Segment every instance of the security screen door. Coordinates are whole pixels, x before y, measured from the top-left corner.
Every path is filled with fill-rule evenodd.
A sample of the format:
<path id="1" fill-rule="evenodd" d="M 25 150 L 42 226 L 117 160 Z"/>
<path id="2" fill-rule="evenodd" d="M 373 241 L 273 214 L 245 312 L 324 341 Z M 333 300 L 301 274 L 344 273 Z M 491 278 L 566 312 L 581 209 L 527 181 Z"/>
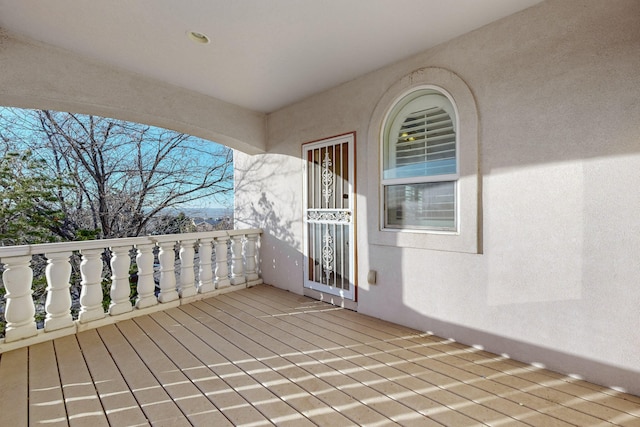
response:
<path id="1" fill-rule="evenodd" d="M 354 259 L 355 255 L 354 198 L 354 170 L 353 166 L 354 134 L 348 134 L 304 145 L 303 152 L 305 167 L 304 177 L 305 207 L 304 219 L 305 225 L 305 272 L 304 287 L 354 300 L 355 295 L 355 282 Z"/>

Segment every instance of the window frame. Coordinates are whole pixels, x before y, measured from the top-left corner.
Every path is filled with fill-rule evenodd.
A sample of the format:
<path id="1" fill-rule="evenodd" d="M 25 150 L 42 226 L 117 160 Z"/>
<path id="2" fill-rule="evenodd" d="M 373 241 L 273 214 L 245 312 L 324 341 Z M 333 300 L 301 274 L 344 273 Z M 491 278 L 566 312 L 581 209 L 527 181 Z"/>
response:
<path id="1" fill-rule="evenodd" d="M 460 124 L 458 110 L 455 101 L 449 92 L 439 86 L 431 84 L 423 84 L 408 89 L 395 98 L 391 107 L 386 113 L 382 122 L 379 139 L 380 147 L 380 202 L 380 228 L 384 231 L 408 231 L 418 233 L 430 233 L 449 234 L 458 232 L 459 220 L 459 197 L 457 184 L 460 172 L 459 137 Z M 392 142 L 389 136 L 403 110 L 416 100 L 434 94 L 444 96 L 450 103 L 454 113 L 455 151 L 455 173 L 428 175 L 421 175 L 409 177 L 391 178 L 385 178 L 385 164 L 392 155 L 390 146 Z M 454 186 L 454 227 L 439 227 L 408 225 L 402 225 L 394 226 L 389 224 L 388 215 L 386 189 L 391 186 L 399 185 L 438 183 L 453 182 Z"/>
<path id="2" fill-rule="evenodd" d="M 457 75 L 449 70 L 435 67 L 427 67 L 415 70 L 393 82 L 382 92 L 370 118 L 367 137 L 368 144 L 367 159 L 368 166 L 366 176 L 369 186 L 367 201 L 367 231 L 370 244 L 393 247 L 425 249 L 476 254 L 482 252 L 482 199 L 478 136 L 478 114 L 474 95 L 465 82 Z M 384 198 L 382 181 L 383 159 L 383 145 L 381 139 L 386 121 L 395 105 L 405 95 L 421 87 L 433 87 L 449 96 L 456 109 L 457 130 L 456 134 L 457 164 L 456 200 L 457 206 L 456 231 L 424 230 L 393 228 L 384 228 Z"/>

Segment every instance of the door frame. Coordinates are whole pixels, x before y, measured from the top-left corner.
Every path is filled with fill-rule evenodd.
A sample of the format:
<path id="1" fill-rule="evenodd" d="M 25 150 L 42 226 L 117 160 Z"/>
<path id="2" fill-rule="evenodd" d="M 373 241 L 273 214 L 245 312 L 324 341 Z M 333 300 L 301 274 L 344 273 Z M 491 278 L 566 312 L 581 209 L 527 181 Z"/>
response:
<path id="1" fill-rule="evenodd" d="M 357 174 L 356 163 L 356 131 L 346 133 L 303 143 L 301 149 L 301 156 L 303 163 L 303 169 L 302 192 L 303 196 L 302 205 L 303 239 L 303 287 L 304 295 L 333 304 L 353 309 L 357 308 L 358 293 L 357 230 L 357 219 L 356 180 Z M 349 142 L 349 162 L 350 203 L 351 219 L 349 253 L 351 258 L 350 279 L 350 284 L 353 288 L 352 299 L 324 291 L 307 287 L 309 254 L 308 255 L 309 234 L 307 218 L 308 202 L 308 178 L 307 151 L 315 146 L 331 146 L 345 141 Z"/>

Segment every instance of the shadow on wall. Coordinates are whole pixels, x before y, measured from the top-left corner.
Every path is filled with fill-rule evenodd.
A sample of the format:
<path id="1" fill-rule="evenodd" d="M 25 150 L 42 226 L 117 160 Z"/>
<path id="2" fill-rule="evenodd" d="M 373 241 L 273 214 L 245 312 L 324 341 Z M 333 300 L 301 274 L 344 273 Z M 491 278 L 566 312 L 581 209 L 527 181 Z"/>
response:
<path id="1" fill-rule="evenodd" d="M 281 186 L 281 181 L 290 180 L 295 171 L 286 168 L 284 164 L 289 162 L 284 158 L 278 159 L 271 155 L 261 155 L 251 156 L 236 156 L 236 173 L 235 190 L 236 198 L 236 220 L 245 225 L 258 228 L 263 228 L 265 232 L 291 246 L 300 246 L 293 229 L 299 225 L 302 219 L 291 214 L 298 211 L 295 205 L 297 196 L 294 188 L 288 188 Z M 281 208 L 283 201 L 287 201 L 288 212 L 284 215 L 277 210 Z M 257 201 L 253 197 L 245 199 L 244 194 L 249 195 L 261 194 Z"/>
<path id="2" fill-rule="evenodd" d="M 272 154 L 251 156 L 241 153 L 236 153 L 234 164 L 236 172 L 235 189 L 235 219 L 238 226 L 264 229 L 260 249 L 262 276 L 265 283 L 273 284 L 293 292 L 302 293 L 303 271 L 301 267 L 303 263 L 302 246 L 301 181 L 302 166 L 299 159 L 288 156 Z M 259 198 L 251 197 L 260 194 Z"/>

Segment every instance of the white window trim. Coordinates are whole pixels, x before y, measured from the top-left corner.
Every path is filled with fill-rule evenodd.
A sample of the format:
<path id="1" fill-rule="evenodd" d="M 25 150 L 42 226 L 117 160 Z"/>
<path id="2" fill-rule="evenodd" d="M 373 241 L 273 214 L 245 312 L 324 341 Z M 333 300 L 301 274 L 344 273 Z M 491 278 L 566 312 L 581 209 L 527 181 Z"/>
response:
<path id="1" fill-rule="evenodd" d="M 369 141 L 368 147 L 378 147 L 368 152 L 368 164 L 377 166 L 368 168 L 368 182 L 376 187 L 371 189 L 367 203 L 368 211 L 376 214 L 375 218 L 369 217 L 368 228 L 371 243 L 378 245 L 427 249 L 469 253 L 481 253 L 481 201 L 478 153 L 478 120 L 476 104 L 472 92 L 460 77 L 448 70 L 430 67 L 418 70 L 404 77 L 387 89 L 376 106 L 369 125 L 368 137 Z M 430 87 L 441 92 L 449 97 L 456 110 L 457 132 L 457 164 L 456 199 L 457 231 L 451 231 L 384 228 L 384 189 L 382 183 L 383 155 L 382 134 L 386 120 L 397 102 L 407 94 L 416 90 Z"/>
<path id="2" fill-rule="evenodd" d="M 379 139 L 380 148 L 379 165 L 381 177 L 380 181 L 379 192 L 380 203 L 379 204 L 379 226 L 382 231 L 426 233 L 449 234 L 457 234 L 459 231 L 460 218 L 459 213 L 459 194 L 457 182 L 460 176 L 459 151 L 459 138 L 457 130 L 460 129 L 457 106 L 452 96 L 444 88 L 431 84 L 414 86 L 397 96 L 392 105 L 388 110 L 385 115 L 381 125 Z M 456 174 L 431 175 L 407 178 L 396 178 L 386 179 L 383 177 L 384 169 L 385 152 L 387 148 L 385 145 L 386 123 L 390 120 L 395 108 L 406 96 L 419 91 L 428 91 L 431 90 L 437 92 L 448 98 L 454 110 L 456 135 L 455 145 L 456 155 Z M 406 184 L 414 184 L 436 182 L 444 182 L 447 181 L 452 181 L 456 183 L 456 197 L 455 220 L 456 230 L 443 230 L 406 226 L 408 227 L 390 227 L 386 225 L 386 220 L 387 210 L 385 204 L 385 197 L 384 192 L 386 186 Z M 418 98 L 423 95 L 419 95 L 415 98 Z"/>

